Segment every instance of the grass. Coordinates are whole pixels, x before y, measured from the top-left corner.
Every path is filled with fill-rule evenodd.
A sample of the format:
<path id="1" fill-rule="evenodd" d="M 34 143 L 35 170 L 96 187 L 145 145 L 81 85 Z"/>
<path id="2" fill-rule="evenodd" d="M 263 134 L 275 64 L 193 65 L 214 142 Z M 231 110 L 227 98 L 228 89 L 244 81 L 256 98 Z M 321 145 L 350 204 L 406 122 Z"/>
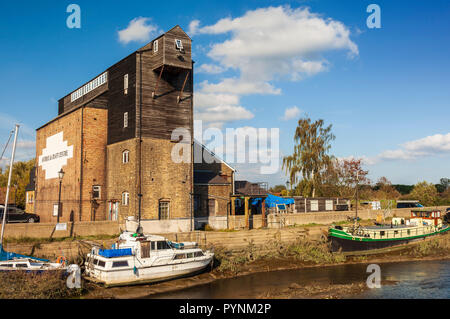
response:
<path id="1" fill-rule="evenodd" d="M 414 247 L 410 252 L 410 254 L 415 256 L 422 257 L 440 255 L 440 254 L 445 255 L 450 251 L 450 234 L 448 234 L 443 236 L 430 240 L 422 242 Z"/>
<path id="2" fill-rule="evenodd" d="M 346 261 L 345 255 L 341 254 L 331 253 L 328 243 L 316 241 L 306 240 L 302 239 L 290 244 L 284 244 L 278 241 L 271 242 L 263 247 L 258 247 L 254 245 L 253 241 L 250 241 L 248 245 L 241 251 L 232 253 L 222 248 L 216 248 L 215 253 L 215 265 L 218 272 L 236 274 L 243 269 L 244 266 L 260 260 L 269 260 L 281 258 L 293 259 L 306 264 L 329 264 L 342 263 Z"/>
<path id="3" fill-rule="evenodd" d="M 0 299 L 54 299 L 79 297 L 83 293 L 83 289 L 68 289 L 66 285 L 66 276 L 64 275 L 64 271 L 55 271 L 40 273 L 27 273 L 24 271 L 12 271 L 10 272 L 0 273 Z"/>

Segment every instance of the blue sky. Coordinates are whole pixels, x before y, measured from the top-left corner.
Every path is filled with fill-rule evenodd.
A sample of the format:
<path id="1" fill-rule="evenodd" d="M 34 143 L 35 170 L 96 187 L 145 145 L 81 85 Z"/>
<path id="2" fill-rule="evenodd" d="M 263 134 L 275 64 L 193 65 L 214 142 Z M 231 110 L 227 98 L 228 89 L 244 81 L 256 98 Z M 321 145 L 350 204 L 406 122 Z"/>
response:
<path id="1" fill-rule="evenodd" d="M 299 117 L 306 114 L 314 120 L 321 118 L 332 125 L 336 139 L 333 144 L 332 154 L 343 158 L 352 156 L 364 158 L 372 180 L 385 176 L 395 183 L 414 183 L 425 180 L 437 183 L 441 177 L 449 177 L 450 164 L 450 2 L 442 0 L 426 1 L 332 1 L 226 1 L 160 2 L 144 1 L 32 1 L 20 3 L 2 3 L 0 14 L 0 147 L 4 145 L 15 121 L 21 121 L 19 160 L 34 157 L 34 130 L 57 115 L 57 100 L 157 36 L 178 24 L 193 37 L 193 55 L 196 62 L 195 85 L 196 118 L 204 120 L 205 124 L 222 128 L 252 127 L 259 128 L 280 128 L 280 154 L 291 154 L 293 146 L 292 137 Z M 270 175 L 261 175 L 255 172 L 256 165 L 236 165 L 242 178 L 278 184 L 287 181 L 282 172 Z M 367 5 L 377 3 L 381 9 L 381 29 L 369 29 L 366 25 Z M 72 2 L 81 7 L 81 29 L 68 29 L 66 8 Z M 120 39 L 118 32 L 131 29 Z M 247 85 L 251 85 L 244 93 L 239 90 Z M 283 32 L 293 26 L 288 33 Z"/>

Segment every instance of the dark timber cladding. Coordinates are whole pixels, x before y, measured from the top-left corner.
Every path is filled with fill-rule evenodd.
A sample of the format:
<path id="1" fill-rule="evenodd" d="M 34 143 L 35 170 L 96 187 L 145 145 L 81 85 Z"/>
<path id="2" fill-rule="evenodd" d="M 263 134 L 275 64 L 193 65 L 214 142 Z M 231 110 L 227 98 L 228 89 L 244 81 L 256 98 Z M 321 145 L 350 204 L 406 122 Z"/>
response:
<path id="1" fill-rule="evenodd" d="M 137 94 L 136 89 L 136 52 L 113 66 L 108 70 L 109 76 L 109 91 L 108 96 L 109 101 L 108 124 L 108 144 L 112 144 L 121 141 L 136 137 L 137 107 L 136 99 Z M 124 94 L 124 76 L 128 73 L 128 94 Z M 128 112 L 128 127 L 124 128 L 124 113 Z"/>
<path id="2" fill-rule="evenodd" d="M 193 84 L 191 50 L 191 40 L 180 27 L 177 26 L 137 52 L 137 72 L 138 76 L 137 87 L 138 96 L 136 100 L 138 104 L 136 117 L 139 118 L 139 75 L 142 71 L 142 137 L 148 137 L 170 139 L 173 129 L 184 127 L 192 132 L 192 104 Z M 182 40 L 183 50 L 176 48 L 176 39 Z M 154 52 L 155 41 L 158 41 L 158 52 Z M 142 69 L 140 63 L 140 54 L 142 54 Z M 136 131 L 138 137 L 139 124 Z"/>
<path id="3" fill-rule="evenodd" d="M 65 176 L 62 184 L 61 219 L 67 221 L 75 216 L 77 220 L 123 220 L 130 215 L 144 219 L 185 219 L 192 216 L 193 198 L 193 163 L 176 163 L 170 159 L 173 146 L 172 132 L 178 128 L 187 129 L 191 135 L 189 143 L 193 144 L 193 62 L 191 56 L 191 39 L 180 27 L 176 26 L 91 79 L 59 100 L 58 116 L 37 130 L 36 157 L 37 164 L 36 209 L 40 213 L 41 221 L 55 221 L 54 205 L 57 200 L 59 181 L 56 172 L 64 168 Z M 44 166 L 38 158 L 71 149 L 64 162 L 59 160 Z"/>

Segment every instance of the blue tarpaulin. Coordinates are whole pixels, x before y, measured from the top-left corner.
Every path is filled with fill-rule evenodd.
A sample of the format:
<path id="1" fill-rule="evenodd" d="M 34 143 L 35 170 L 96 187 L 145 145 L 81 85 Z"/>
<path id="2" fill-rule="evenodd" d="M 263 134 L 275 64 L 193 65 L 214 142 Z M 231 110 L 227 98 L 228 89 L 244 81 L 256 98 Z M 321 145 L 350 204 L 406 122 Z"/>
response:
<path id="1" fill-rule="evenodd" d="M 294 204 L 294 199 L 292 198 L 284 198 L 269 194 L 265 200 L 265 204 L 266 208 L 269 208 L 276 207 L 277 204 L 284 204 L 288 205 L 290 204 Z M 252 200 L 251 204 L 254 205 L 260 205 L 262 201 L 262 198 L 256 198 Z"/>
<path id="2" fill-rule="evenodd" d="M 131 248 L 127 248 L 125 249 L 112 249 L 106 250 L 100 249 L 98 254 L 101 256 L 108 258 L 118 257 L 127 256 L 131 256 L 132 254 L 132 250 Z"/>
<path id="3" fill-rule="evenodd" d="M 30 256 L 22 255 L 10 252 L 8 252 L 4 250 L 2 245 L 0 243 L 0 261 L 5 261 L 12 260 L 16 258 L 28 258 L 34 260 L 46 262 L 47 262 L 50 260 L 38 258 Z"/>

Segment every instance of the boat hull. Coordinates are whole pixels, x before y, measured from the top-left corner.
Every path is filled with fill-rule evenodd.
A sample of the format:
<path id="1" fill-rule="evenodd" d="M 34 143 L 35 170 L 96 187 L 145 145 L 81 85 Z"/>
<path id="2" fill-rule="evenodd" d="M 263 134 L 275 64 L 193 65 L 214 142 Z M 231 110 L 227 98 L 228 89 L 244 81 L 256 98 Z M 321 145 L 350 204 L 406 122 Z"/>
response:
<path id="1" fill-rule="evenodd" d="M 448 232 L 449 228 L 448 227 L 441 231 L 425 235 L 408 238 L 404 238 L 385 240 L 373 240 L 362 238 L 357 237 L 341 236 L 338 234 L 332 233 L 328 236 L 331 243 L 331 252 L 360 252 L 388 248 L 407 244 L 419 241 L 422 241 L 430 237 L 436 236 L 444 234 Z"/>
<path id="2" fill-rule="evenodd" d="M 107 287 L 135 285 L 153 283 L 159 282 L 195 275 L 205 270 L 212 263 L 212 258 L 192 262 L 187 265 L 186 263 L 182 264 L 171 264 L 160 266 L 153 266 L 142 268 L 138 268 L 136 272 L 132 268 L 119 271 L 114 271 L 92 274 L 88 273 L 85 279 L 97 283 L 102 284 Z"/>

